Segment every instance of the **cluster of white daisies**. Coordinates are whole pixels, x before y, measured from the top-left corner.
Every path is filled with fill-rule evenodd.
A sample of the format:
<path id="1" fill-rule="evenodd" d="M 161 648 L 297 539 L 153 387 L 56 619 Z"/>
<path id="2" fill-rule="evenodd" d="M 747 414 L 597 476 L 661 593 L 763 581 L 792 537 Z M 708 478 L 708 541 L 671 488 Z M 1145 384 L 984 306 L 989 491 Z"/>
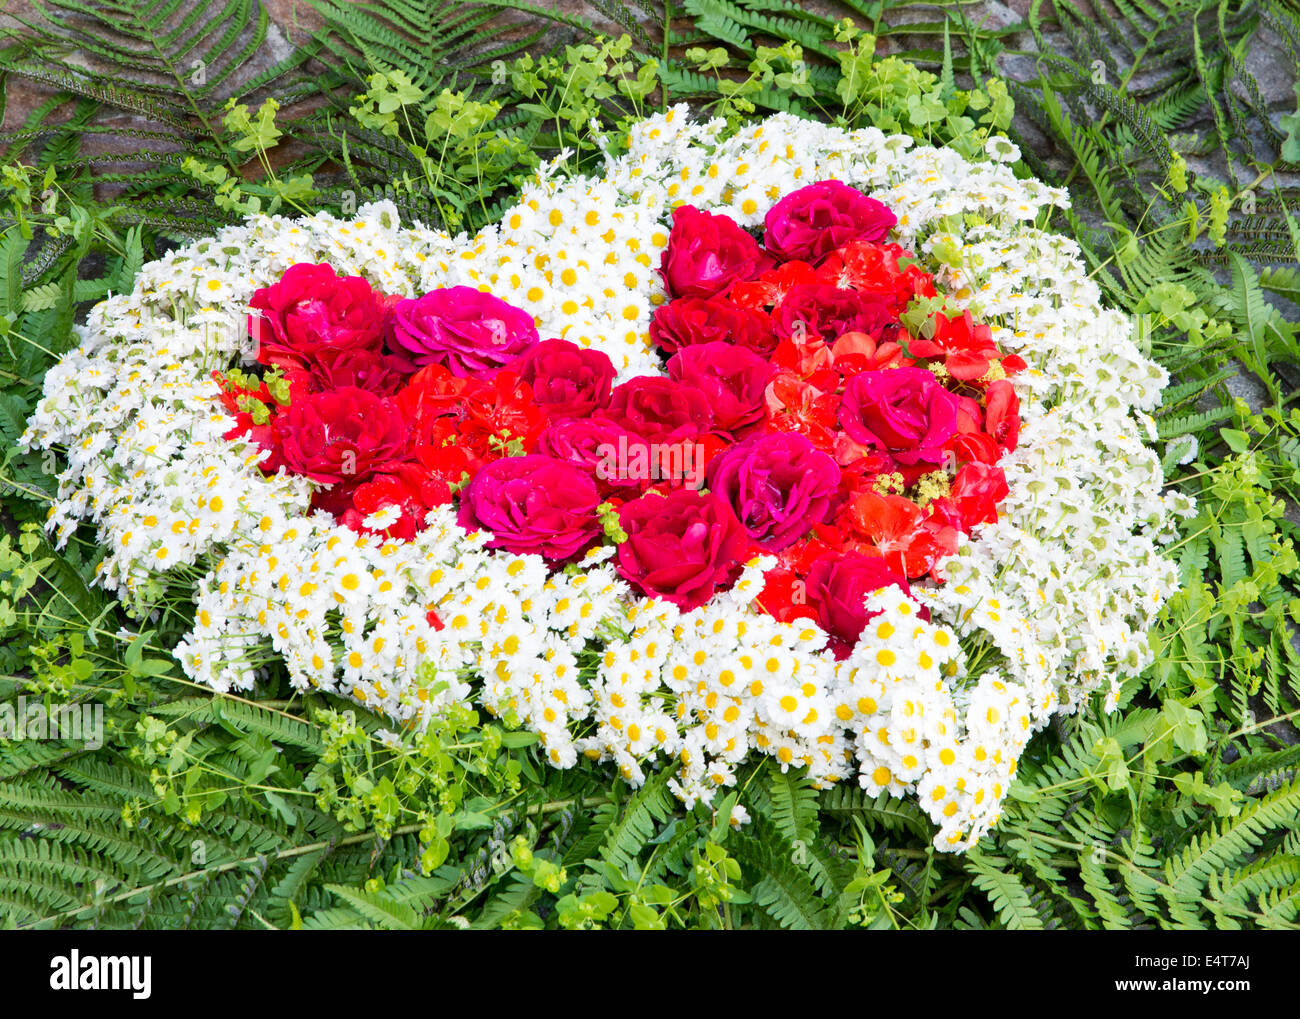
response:
<path id="1" fill-rule="evenodd" d="M 401 225 L 391 204 L 365 206 L 355 219 L 259 217 L 144 266 L 132 291 L 95 307 L 78 345 L 52 369 L 24 440 L 29 447 L 65 446 L 69 461 L 48 526 L 60 540 L 90 520 L 107 550 L 98 578 L 142 618 L 171 590 L 197 598 L 195 626 L 175 651 L 188 675 L 220 690 L 249 689 L 272 659 L 282 659 L 296 687 L 340 692 L 409 725 L 453 700 L 469 699 L 536 732 L 553 764 L 567 768 L 581 755 L 612 762 L 634 783 L 651 768 L 677 765 L 672 787 L 685 802 L 709 801 L 750 754 L 770 754 L 781 767 L 805 767 L 815 782 L 858 781 L 870 793 L 915 794 L 938 826 L 937 847 L 961 851 L 995 823 L 1025 741 L 1057 712 L 1076 710 L 1093 691 L 1116 692 L 1150 660 L 1146 633 L 1177 577 L 1162 549 L 1186 501 L 1162 493 L 1161 466 L 1144 443 L 1166 374 L 1135 349 L 1125 317 L 1102 308 L 1073 243 L 1033 225 L 1064 193 L 1014 176 L 1015 146 L 996 138 L 980 163 L 873 129 L 849 131 L 779 115 L 724 139 L 721 122 L 695 123 L 682 106 L 635 126 L 627 154 L 609 161 L 601 180 L 542 174 L 498 224 L 472 237 Z M 849 658 L 837 663 L 814 624 L 780 624 L 750 606 L 770 560 L 755 560 L 732 590 L 690 613 L 633 594 L 599 549 L 576 571 L 549 576 L 542 559 L 489 550 L 458 527 L 448 506 L 409 544 L 359 535 L 310 510 L 308 481 L 261 474 L 256 446 L 221 438 L 230 427 L 209 373 L 239 360 L 250 296 L 297 262 L 321 262 L 407 297 L 445 286 L 475 285 L 535 314 L 540 332 L 604 350 L 625 377 L 659 372 L 648 342 L 649 317 L 664 297 L 656 270 L 674 206 L 687 202 L 756 227 L 781 195 L 829 177 L 851 183 L 889 205 L 900 219 L 894 237 L 934 269 L 936 245 L 948 263 L 936 281 L 1031 366 L 1015 378 L 1024 420 L 1020 447 L 1003 461 L 1011 491 L 997 523 L 980 529 L 942 566 L 946 584 L 872 595 L 876 615 Z"/>

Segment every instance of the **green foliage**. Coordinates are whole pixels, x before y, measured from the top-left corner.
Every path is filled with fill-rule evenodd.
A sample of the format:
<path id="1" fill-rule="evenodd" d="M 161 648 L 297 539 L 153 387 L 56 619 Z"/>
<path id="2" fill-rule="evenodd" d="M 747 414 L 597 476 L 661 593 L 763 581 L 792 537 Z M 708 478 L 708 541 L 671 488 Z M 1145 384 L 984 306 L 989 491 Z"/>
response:
<path id="1" fill-rule="evenodd" d="M 765 0 L 686 0 L 683 10 L 694 18 L 691 31 L 667 33 L 666 47 L 685 46 L 685 65 L 669 58 L 660 73 L 666 102 L 689 98 L 733 122 L 753 112 L 786 111 L 848 126 L 874 125 L 887 132 L 907 134 L 925 143 L 951 146 L 969 157 L 982 152 L 986 138 L 1009 127 L 1013 108 L 1005 83 L 993 77 L 967 90 L 956 87 L 955 71 L 965 70 L 981 81 L 979 56 L 955 57 L 946 16 L 934 21 L 932 12 L 906 4 L 892 5 L 892 13 L 922 13 L 922 20 L 907 22 L 905 30 L 913 35 L 943 33 L 943 50 L 926 54 L 938 74 L 916 65 L 917 54 L 907 51 L 877 58 L 877 42 L 892 30 L 878 19 L 887 5 L 880 5 L 869 31 L 847 17 L 836 22 L 792 4 L 774 4 Z M 858 18 L 864 16 L 861 7 L 847 5 Z M 999 33 L 981 33 L 981 38 L 994 41 Z"/>
<path id="2" fill-rule="evenodd" d="M 290 94 L 306 81 L 300 66 L 312 55 L 312 47 L 297 48 L 291 56 L 254 77 L 245 70 L 266 42 L 268 18 L 257 0 L 229 0 L 217 5 L 188 5 L 175 0 L 89 0 L 38 0 L 27 15 L 13 19 L 20 25 L 0 35 L 0 68 L 9 82 L 36 82 L 57 90 L 19 129 L 0 136 L 7 161 L 19 158 L 42 169 L 57 166 L 64 190 L 79 204 L 93 203 L 96 186 L 114 195 L 105 212 L 116 223 L 145 226 L 148 231 L 173 236 L 206 232 L 227 219 L 210 202 L 176 201 L 183 197 L 209 197 L 211 189 L 196 188 L 181 169 L 185 158 L 221 165 L 233 174 L 246 160 L 236 138 L 222 128 L 222 112 L 230 98 L 275 86 Z M 132 115 L 136 126 L 112 131 L 114 139 L 137 147 L 115 152 L 101 143 L 107 128 L 90 117 L 98 108 Z"/>
<path id="3" fill-rule="evenodd" d="M 1294 19 L 1282 3 L 1236 3 L 1225 0 L 1170 0 L 1139 6 L 1051 0 L 1031 7 L 1028 23 L 1041 54 L 1037 80 L 1011 83 L 1011 93 L 1026 115 L 1075 166 L 1060 181 L 1070 186 L 1077 211 L 1094 209 L 1107 220 L 1103 228 L 1077 232 L 1103 261 L 1117 251 L 1129 230 L 1135 233 L 1189 229 L 1188 242 L 1155 252 L 1139 279 L 1210 282 L 1206 268 L 1230 262 L 1234 252 L 1258 262 L 1290 261 L 1294 254 L 1285 214 L 1296 195 L 1276 177 L 1292 160 L 1285 138 L 1269 119 L 1259 83 L 1245 66 L 1245 54 L 1261 31 L 1268 30 L 1285 45 Z M 1116 302 L 1140 295 L 1141 287 L 1103 275 Z M 1208 220 L 1213 248 L 1196 244 L 1199 220 Z M 1049 151 L 1028 154 L 1033 170 L 1046 174 Z M 1211 172 L 1188 173 L 1189 157 L 1218 167 Z M 1062 33 L 1070 42 L 1063 51 L 1058 40 Z"/>
<path id="4" fill-rule="evenodd" d="M 406 217 L 458 229 L 475 229 L 492 220 L 501 200 L 533 174 L 541 159 L 569 152 L 570 170 L 583 170 L 600 157 L 602 139 L 592 136 L 591 123 L 599 123 L 617 139 L 622 118 L 637 114 L 656 84 L 655 62 L 632 55 L 632 39 L 592 39 L 591 24 L 552 6 L 499 0 L 468 4 L 431 0 L 406 0 L 342 4 L 323 0 L 315 4 L 326 25 L 316 37 L 316 56 L 332 70 L 324 106 L 294 120 L 293 137 L 318 152 L 317 161 L 343 167 L 344 174 L 324 188 L 323 203 L 349 211 L 361 200 L 391 198 Z M 579 32 L 584 39 L 556 54 L 535 54 L 533 47 L 547 26 Z M 525 30 L 502 34 L 504 12 Z"/>

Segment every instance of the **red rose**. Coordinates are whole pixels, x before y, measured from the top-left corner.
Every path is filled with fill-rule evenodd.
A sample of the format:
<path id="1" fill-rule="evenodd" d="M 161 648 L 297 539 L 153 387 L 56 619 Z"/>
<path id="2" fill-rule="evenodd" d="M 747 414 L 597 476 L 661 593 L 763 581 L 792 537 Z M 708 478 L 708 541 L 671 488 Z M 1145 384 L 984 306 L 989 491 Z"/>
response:
<path id="1" fill-rule="evenodd" d="M 454 428 L 448 428 L 447 444 L 417 446 L 413 452 L 418 465 L 426 471 L 432 483 L 439 486 L 438 491 L 445 487 L 448 493 L 445 499 L 439 495 L 431 500 L 430 505 L 436 505 L 451 501 L 451 485 L 463 485 L 467 480 L 472 479 L 484 463 L 482 458 L 466 446 L 455 442 Z"/>
<path id="2" fill-rule="evenodd" d="M 845 333 L 861 332 L 879 341 L 887 327 L 895 323 L 896 318 L 891 312 L 888 300 L 880 295 L 847 290 L 823 284 L 793 286 L 772 315 L 773 326 L 778 337 L 798 340 L 818 337 L 830 344 Z"/>
<path id="3" fill-rule="evenodd" d="M 752 351 L 762 357 L 769 357 L 778 342 L 768 317 L 763 312 L 741 307 L 724 299 L 683 298 L 659 306 L 651 321 L 649 332 L 651 340 L 662 352 L 671 355 L 686 347 L 714 342 L 726 342 Z"/>
<path id="4" fill-rule="evenodd" d="M 696 388 L 705 394 L 712 409 L 715 427 L 725 432 L 734 432 L 761 421 L 766 410 L 765 390 L 775 371 L 772 365 L 754 353 L 728 343 L 718 342 L 687 347 L 677 352 L 666 364 L 669 376 L 682 384 Z"/>
<path id="5" fill-rule="evenodd" d="M 807 575 L 806 588 L 808 603 L 815 609 L 818 625 L 842 644 L 831 646 L 837 657 L 844 657 L 857 641 L 870 618 L 876 614 L 865 609 L 865 599 L 875 591 L 895 585 L 906 594 L 911 594 L 907 579 L 892 569 L 881 557 L 855 552 L 844 553 L 834 552 L 822 556 L 813 563 Z"/>
<path id="6" fill-rule="evenodd" d="M 338 390 L 307 395 L 295 401 L 278 420 L 284 462 L 291 471 L 323 484 L 357 483 L 394 467 L 407 457 L 408 449 L 408 430 L 406 422 L 391 401 L 356 387 L 347 387 Z"/>
<path id="7" fill-rule="evenodd" d="M 853 377 L 846 386 L 838 419 L 846 435 L 856 443 L 887 451 L 899 464 L 908 466 L 943 463 L 944 446 L 957 432 L 959 399 L 939 384 L 932 372 L 914 366 L 894 369 L 864 372 Z"/>
<path id="8" fill-rule="evenodd" d="M 357 276 L 339 277 L 331 266 L 323 264 L 298 263 L 289 268 L 278 283 L 256 291 L 250 303 L 253 311 L 249 318 L 250 335 L 257 341 L 257 359 L 260 364 L 290 367 L 307 367 L 326 353 L 343 350 L 379 350 L 386 304 L 365 279 Z"/>
<path id="9" fill-rule="evenodd" d="M 585 417 L 608 404 L 613 380 L 617 373 L 608 356 L 597 350 L 585 349 L 565 339 L 549 339 L 540 342 L 514 361 L 509 367 L 531 386 L 533 401 L 544 409 L 551 419 L 567 417 Z"/>
<path id="10" fill-rule="evenodd" d="M 724 292 L 735 283 L 753 277 L 763 265 L 763 256 L 755 239 L 725 215 L 708 213 L 688 205 L 675 208 L 668 244 L 661 256 L 660 272 L 668 295 L 673 298 L 692 297 L 707 298 Z"/>
<path id="11" fill-rule="evenodd" d="M 705 603 L 720 588 L 734 582 L 751 547 L 746 534 L 727 503 L 719 496 L 681 487 L 664 496 L 648 494 L 624 505 L 620 511 L 620 524 L 629 537 L 617 547 L 617 572 L 646 596 L 664 599 L 687 611 Z"/>
<path id="12" fill-rule="evenodd" d="M 970 431 L 959 434 L 952 439 L 948 446 L 958 464 L 976 462 L 991 465 L 996 463 L 1001 457 L 1002 453 L 993 437 L 981 431 Z"/>
<path id="13" fill-rule="evenodd" d="M 827 180 L 810 185 L 788 194 L 769 210 L 765 218 L 764 247 L 782 261 L 795 260 L 815 261 L 853 240 L 882 241 L 897 222 L 896 216 L 882 203 L 839 181 Z"/>
<path id="14" fill-rule="evenodd" d="M 976 525 L 995 522 L 998 518 L 997 506 L 1009 493 L 1009 488 L 1002 468 L 981 463 L 971 463 L 962 467 L 952 482 L 948 499 L 960 515 L 964 530 L 968 531 Z"/>
<path id="15" fill-rule="evenodd" d="M 661 376 L 638 376 L 614 388 L 608 408 L 595 415 L 622 424 L 627 430 L 653 443 L 669 444 L 696 438 L 713 427 L 713 416 L 708 399 L 700 390 Z"/>
<path id="16" fill-rule="evenodd" d="M 515 554 L 538 554 L 551 561 L 569 559 L 595 542 L 601 529 L 597 513 L 599 498 L 594 481 L 578 467 L 543 455 L 536 454 L 497 460 L 484 466 L 461 494 L 458 521 L 468 531 L 483 529 L 492 532 L 491 548 L 503 548 Z"/>

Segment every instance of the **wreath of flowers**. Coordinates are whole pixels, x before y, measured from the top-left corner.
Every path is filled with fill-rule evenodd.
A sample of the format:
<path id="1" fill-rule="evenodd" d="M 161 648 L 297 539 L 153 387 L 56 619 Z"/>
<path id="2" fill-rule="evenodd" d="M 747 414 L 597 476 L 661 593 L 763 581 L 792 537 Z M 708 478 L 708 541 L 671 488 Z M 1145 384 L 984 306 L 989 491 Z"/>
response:
<path id="1" fill-rule="evenodd" d="M 1162 548 L 1188 501 L 1164 493 L 1150 416 L 1167 376 L 1132 344 L 1128 320 L 1102 307 L 1072 242 L 1034 225 L 1065 194 L 1012 173 L 1015 145 L 995 138 L 979 163 L 872 129 L 849 131 L 779 115 L 724 138 L 722 122 L 694 123 L 682 106 L 636 125 L 600 180 L 543 172 L 499 222 L 472 237 L 401 225 L 387 202 L 362 207 L 356 219 L 259 217 L 144 266 L 133 291 L 96 306 L 76 348 L 51 370 L 23 443 L 66 447 L 69 460 L 48 525 L 60 541 L 90 520 L 107 550 L 96 576 L 142 619 L 170 586 L 194 590 L 195 625 L 175 651 L 187 674 L 220 690 L 251 688 L 270 658 L 282 661 L 294 686 L 341 692 L 407 725 L 466 700 L 537 733 L 552 765 L 610 759 L 630 783 L 674 762 L 673 790 L 689 805 L 735 783 L 737 765 L 760 752 L 824 785 L 855 778 L 868 793 L 914 794 L 938 826 L 937 848 L 964 850 L 994 823 L 1031 733 L 1103 690 L 1109 707 L 1152 656 L 1145 634 L 1178 578 Z"/>

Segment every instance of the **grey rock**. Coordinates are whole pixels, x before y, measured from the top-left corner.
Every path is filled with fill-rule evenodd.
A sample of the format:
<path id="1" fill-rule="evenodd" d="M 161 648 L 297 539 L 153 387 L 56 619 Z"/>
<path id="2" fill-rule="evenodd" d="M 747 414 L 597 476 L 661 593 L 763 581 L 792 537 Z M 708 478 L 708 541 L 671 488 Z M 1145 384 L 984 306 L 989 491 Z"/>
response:
<path id="1" fill-rule="evenodd" d="M 1250 408 L 1252 413 L 1259 413 L 1264 406 L 1271 405 L 1272 401 L 1266 388 L 1252 375 L 1246 372 L 1242 367 L 1238 365 L 1238 374 L 1226 380 L 1225 385 L 1230 395 L 1234 398 L 1243 400 Z"/>
<path id="2" fill-rule="evenodd" d="M 1296 63 L 1278 42 L 1271 29 L 1265 27 L 1248 48 L 1243 62 L 1244 68 L 1256 81 L 1270 108 L 1281 112 L 1295 112 L 1296 98 L 1294 91 L 1297 75 Z"/>

